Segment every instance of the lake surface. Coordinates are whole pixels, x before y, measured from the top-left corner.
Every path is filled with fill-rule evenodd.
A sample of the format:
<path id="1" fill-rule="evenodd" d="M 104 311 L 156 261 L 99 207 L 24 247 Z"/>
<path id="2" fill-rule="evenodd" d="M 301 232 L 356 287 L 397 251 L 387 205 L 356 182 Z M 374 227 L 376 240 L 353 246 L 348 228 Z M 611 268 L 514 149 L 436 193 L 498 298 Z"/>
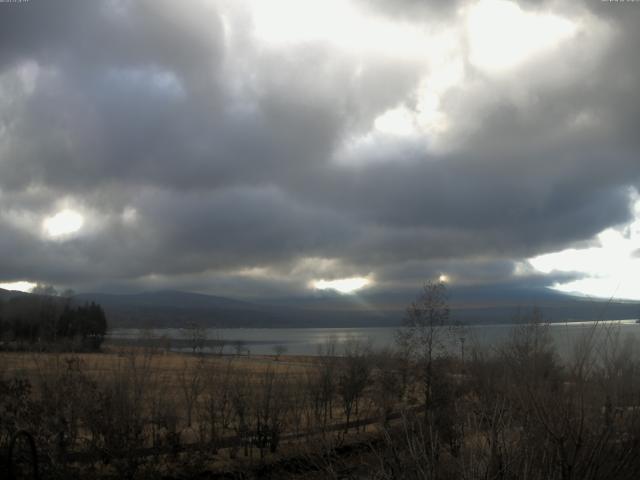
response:
<path id="1" fill-rule="evenodd" d="M 337 353 L 341 353 L 346 343 L 355 340 L 367 343 L 376 349 L 394 346 L 397 327 L 381 327 L 359 328 L 272 328 L 204 329 L 208 345 L 205 350 L 214 351 L 216 342 L 224 342 L 224 353 L 235 353 L 237 346 L 253 354 L 274 354 L 276 347 L 283 346 L 287 354 L 304 355 L 316 355 L 322 347 L 333 341 L 337 344 Z M 462 331 L 446 336 L 445 348 L 456 353 L 461 351 L 462 342 L 466 351 L 476 346 L 489 349 L 497 348 L 508 339 L 516 325 L 466 325 Z M 136 342 L 150 339 L 160 342 L 169 342 L 173 350 L 189 350 L 189 337 L 193 333 L 186 329 L 167 328 L 150 330 L 130 329 L 113 329 L 107 337 L 116 342 Z M 565 357 L 571 354 L 576 344 L 592 332 L 596 326 L 596 321 L 549 324 L 549 331 L 561 356 Z M 640 339 L 640 325 L 633 319 L 598 322 L 595 334 L 596 339 L 617 339 L 622 342 Z"/>

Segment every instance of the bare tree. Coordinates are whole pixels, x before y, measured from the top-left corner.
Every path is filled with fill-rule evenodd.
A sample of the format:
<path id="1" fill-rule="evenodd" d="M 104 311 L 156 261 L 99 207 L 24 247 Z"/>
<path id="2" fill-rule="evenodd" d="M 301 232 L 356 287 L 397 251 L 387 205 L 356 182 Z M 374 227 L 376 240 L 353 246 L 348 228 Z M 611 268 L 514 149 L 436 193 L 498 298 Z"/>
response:
<path id="1" fill-rule="evenodd" d="M 288 408 L 287 388 L 289 379 L 287 374 L 277 374 L 273 369 L 269 368 L 260 374 L 258 381 L 254 388 L 254 400 L 255 404 L 253 412 L 255 417 L 254 421 L 256 442 L 262 459 L 265 448 L 269 446 L 270 452 L 275 453 L 278 447 Z"/>
<path id="2" fill-rule="evenodd" d="M 318 346 L 319 370 L 316 375 L 310 377 L 311 381 L 309 388 L 313 392 L 314 402 L 314 410 L 316 418 L 320 420 L 323 428 L 326 428 L 328 419 L 333 418 L 333 399 L 336 392 L 336 372 L 337 368 L 336 355 L 336 346 L 337 342 L 335 338 L 330 338 L 325 343 Z"/>
<path id="3" fill-rule="evenodd" d="M 133 478 L 143 460 L 136 452 L 137 448 L 144 443 L 146 419 L 145 412 L 151 389 L 157 378 L 151 367 L 152 356 L 147 352 L 142 356 L 133 351 L 122 357 L 109 376 L 102 378 L 94 391 L 84 392 L 89 398 L 87 402 L 87 411 L 84 416 L 86 430 L 90 435 L 90 444 L 93 450 L 105 453 L 112 462 L 117 471 L 119 478 Z"/>
<path id="4" fill-rule="evenodd" d="M 365 389 L 370 382 L 371 375 L 370 354 L 370 348 L 357 340 L 350 340 L 345 344 L 344 359 L 344 364 L 340 371 L 338 379 L 338 390 L 343 402 L 343 408 L 346 419 L 345 433 L 349 430 L 352 413 L 358 414 L 359 401 L 362 396 Z"/>
<path id="5" fill-rule="evenodd" d="M 275 356 L 275 360 L 279 362 L 280 357 L 286 353 L 288 349 L 285 345 L 278 344 L 280 345 L 274 345 L 273 349 Z"/>
<path id="6" fill-rule="evenodd" d="M 232 394 L 232 384 L 233 376 L 236 375 L 231 359 L 229 356 L 229 360 L 222 365 L 212 362 L 207 365 L 205 372 L 205 379 L 203 387 L 203 400 L 198 411 L 200 420 L 201 430 L 206 429 L 202 433 L 201 438 L 205 439 L 208 437 L 210 443 L 216 450 L 218 441 L 226 431 L 230 429 L 233 415 Z"/>
<path id="7" fill-rule="evenodd" d="M 178 381 L 184 397 L 187 417 L 187 426 L 191 428 L 192 422 L 192 414 L 199 398 L 204 388 L 204 369 L 205 365 L 204 358 L 199 357 L 194 366 L 187 358 L 178 374 Z"/>
<path id="8" fill-rule="evenodd" d="M 251 373 L 244 371 L 240 371 L 233 378 L 233 382 L 231 386 L 231 403 L 233 410 L 234 421 L 233 422 L 233 428 L 243 447 L 245 456 L 249 456 L 251 444 L 251 428 L 252 410 L 254 406 L 252 388 L 249 378 Z M 237 448 L 233 447 L 230 451 L 231 458 L 235 458 L 237 454 Z"/>
<path id="9" fill-rule="evenodd" d="M 376 353 L 373 363 L 375 368 L 374 369 L 373 381 L 374 387 L 373 392 L 373 399 L 383 420 L 386 427 L 389 418 L 394 408 L 403 395 L 403 378 L 402 365 L 399 360 L 397 355 L 390 348 Z"/>
<path id="10" fill-rule="evenodd" d="M 446 328 L 449 324 L 449 309 L 447 292 L 445 284 L 441 281 L 435 282 L 430 281 L 425 284 L 421 293 L 415 301 L 411 303 L 407 310 L 402 326 L 397 332 L 396 339 L 400 348 L 416 361 L 421 371 L 423 391 L 423 400 L 425 408 L 429 410 L 432 396 L 433 376 L 433 366 L 434 358 L 444 350 L 444 340 L 450 333 Z"/>
<path id="11" fill-rule="evenodd" d="M 224 353 L 224 349 L 227 343 L 222 332 L 220 328 L 216 327 L 213 330 L 213 346 L 215 350 L 216 355 L 220 356 Z"/>
<path id="12" fill-rule="evenodd" d="M 244 341 L 242 340 L 237 340 L 233 342 L 233 346 L 235 351 L 235 354 L 238 356 L 242 355 L 246 350 L 246 345 Z"/>
<path id="13" fill-rule="evenodd" d="M 205 328 L 195 323 L 191 323 L 187 325 L 185 332 L 185 336 L 190 348 L 191 348 L 193 354 L 202 353 L 203 349 L 205 346 L 207 338 L 207 332 Z"/>

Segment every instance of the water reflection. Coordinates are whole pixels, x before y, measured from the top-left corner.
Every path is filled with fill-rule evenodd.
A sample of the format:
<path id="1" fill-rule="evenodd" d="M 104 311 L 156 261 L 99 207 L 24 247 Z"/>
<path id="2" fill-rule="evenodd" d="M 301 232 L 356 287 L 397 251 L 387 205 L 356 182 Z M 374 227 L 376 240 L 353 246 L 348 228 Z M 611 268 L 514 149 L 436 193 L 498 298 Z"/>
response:
<path id="1" fill-rule="evenodd" d="M 374 348 L 393 347 L 395 340 L 396 327 L 373 327 L 371 328 L 273 328 L 205 329 L 205 351 L 215 351 L 219 342 L 224 342 L 224 353 L 233 353 L 235 344 L 242 343 L 251 354 L 273 354 L 276 346 L 286 346 L 287 354 L 302 355 L 317 355 L 319 347 L 333 341 L 337 344 L 338 352 L 346 342 L 355 339 L 369 343 Z M 467 325 L 464 330 L 453 335 L 445 347 L 453 353 L 459 353 L 462 340 L 467 350 L 477 347 L 490 349 L 499 347 L 509 336 L 515 325 Z M 112 342 L 135 342 L 147 339 L 163 339 L 171 344 L 171 349 L 188 350 L 187 340 L 188 334 L 187 329 L 166 328 L 150 330 L 130 329 L 114 329 L 108 336 Z M 563 357 L 570 355 L 575 345 L 593 330 L 595 323 L 590 321 L 550 324 L 549 332 L 555 343 L 559 354 Z M 640 332 L 640 325 L 634 320 L 600 321 L 596 334 L 597 338 L 614 336 L 621 340 Z"/>

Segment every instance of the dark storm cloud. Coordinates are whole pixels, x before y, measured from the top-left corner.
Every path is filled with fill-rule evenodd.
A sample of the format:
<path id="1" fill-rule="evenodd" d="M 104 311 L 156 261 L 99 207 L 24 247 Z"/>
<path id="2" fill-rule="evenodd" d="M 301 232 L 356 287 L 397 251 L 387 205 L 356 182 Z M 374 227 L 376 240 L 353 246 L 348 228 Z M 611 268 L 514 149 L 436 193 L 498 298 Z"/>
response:
<path id="1" fill-rule="evenodd" d="M 141 200 L 139 213 L 151 238 L 162 238 L 160 255 L 164 255 L 165 251 L 181 252 L 173 258 L 167 258 L 162 267 L 166 270 L 175 261 L 175 268 L 184 268 L 185 259 L 192 258 L 194 264 L 187 267 L 191 271 L 201 267 L 203 258 L 207 259 L 206 265 L 226 268 L 247 267 L 264 263 L 281 263 L 297 257 L 322 255 L 328 252 L 338 252 L 343 245 L 350 242 L 355 228 L 336 212 L 320 210 L 316 207 L 299 204 L 273 188 L 245 189 L 175 196 L 168 196 L 164 193 L 154 193 Z"/>
<path id="2" fill-rule="evenodd" d="M 496 260 L 489 258 L 480 258 L 476 259 L 431 261 L 415 261 L 395 262 L 380 270 L 376 275 L 376 284 L 372 289 L 372 293 L 399 292 L 415 293 L 425 278 L 437 278 L 445 274 L 447 279 L 453 286 L 460 285 L 475 287 L 486 285 L 505 286 L 516 288 L 544 287 L 557 282 L 566 282 L 581 277 L 576 273 L 555 273 L 547 275 L 532 271 L 514 271 L 514 265 L 518 263 L 516 259 L 504 259 Z"/>
<path id="3" fill-rule="evenodd" d="M 526 2 L 526 10 L 552 8 L 577 13 L 610 34 L 602 51 L 589 50 L 600 37 L 573 38 L 562 50 L 523 69 L 518 77 L 497 77 L 465 62 L 465 81 L 448 89 L 440 100 L 453 126 L 440 136 L 446 148 L 430 149 L 424 138 L 374 136 L 362 151 L 341 154 L 347 161 L 335 161 L 344 146 L 368 136 L 377 116 L 399 106 L 417 112 L 417 89 L 428 66 L 421 59 L 343 51 L 322 40 L 275 46 L 254 37 L 250 9 L 237 2 L 193 2 L 189 7 L 170 1 L 34 1 L 0 7 L 0 281 L 27 279 L 84 288 L 88 285 L 134 288 L 161 286 L 245 294 L 302 291 L 311 278 L 371 275 L 382 288 L 397 289 L 444 272 L 467 284 L 520 282 L 513 269 L 521 259 L 584 242 L 604 228 L 630 220 L 629 186 L 640 184 L 636 128 L 640 118 L 638 98 L 640 34 L 635 27 L 639 11 L 552 2 Z M 422 28 L 434 21 L 439 27 L 456 21 L 462 2 L 445 6 L 414 1 L 355 3 L 370 15 Z M 78 235 L 56 240 L 43 235 L 41 220 L 66 206 L 83 212 L 87 225 Z"/>
<path id="4" fill-rule="evenodd" d="M 147 65 L 160 64 L 178 69 L 186 78 L 195 79 L 198 74 L 205 76 L 201 80 L 209 80 L 206 71 L 220 59 L 222 45 L 220 20 L 216 15 L 209 15 L 209 10 L 203 6 L 195 5 L 191 8 L 183 8 L 168 0 L 105 0 L 97 2 L 87 2 L 80 0 L 61 0 L 54 2 L 43 0 L 32 0 L 22 5 L 7 5 L 0 19 L 0 57 L 5 65 L 27 58 L 34 58 L 45 63 L 59 63 L 68 68 L 83 70 L 108 66 Z"/>

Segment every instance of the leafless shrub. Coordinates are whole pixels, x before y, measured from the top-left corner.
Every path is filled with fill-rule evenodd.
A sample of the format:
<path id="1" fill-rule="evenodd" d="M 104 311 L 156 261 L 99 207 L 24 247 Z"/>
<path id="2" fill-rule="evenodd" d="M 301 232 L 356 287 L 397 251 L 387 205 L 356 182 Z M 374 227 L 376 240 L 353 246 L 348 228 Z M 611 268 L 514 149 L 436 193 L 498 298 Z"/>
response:
<path id="1" fill-rule="evenodd" d="M 326 429 L 329 420 L 333 418 L 333 402 L 337 389 L 336 374 L 337 370 L 336 343 L 335 339 L 330 339 L 325 343 L 318 346 L 318 368 L 314 371 L 307 372 L 307 387 L 311 395 L 313 404 L 313 411 L 315 415 L 315 421 L 320 424 L 323 430 Z"/>
<path id="2" fill-rule="evenodd" d="M 309 430 L 313 427 L 310 423 L 312 416 L 310 414 L 311 408 L 311 397 L 310 393 L 306 387 L 306 382 L 303 377 L 290 375 L 288 383 L 288 414 L 286 418 L 288 425 L 289 431 L 293 432 L 296 436 L 300 435 L 303 429 Z"/>
<path id="3" fill-rule="evenodd" d="M 252 412 L 253 403 L 252 398 L 253 394 L 248 372 L 243 372 L 233 377 L 233 381 L 231 387 L 231 403 L 233 410 L 233 418 L 232 427 L 236 436 L 241 444 L 245 456 L 249 456 L 251 452 L 251 421 L 253 417 Z M 237 448 L 235 445 L 230 451 L 231 458 L 235 458 L 237 454 Z"/>
<path id="4" fill-rule="evenodd" d="M 221 329 L 216 326 L 213 330 L 212 340 L 213 340 L 212 344 L 214 351 L 216 355 L 220 356 L 224 353 L 224 349 L 227 344 L 226 340 Z"/>
<path id="5" fill-rule="evenodd" d="M 202 400 L 199 404 L 198 417 L 201 428 L 201 440 L 210 443 L 214 451 L 217 450 L 217 445 L 221 437 L 230 430 L 234 411 L 233 402 L 233 380 L 236 372 L 231 359 L 221 365 L 214 363 L 207 364 L 203 373 L 204 377 Z"/>
<path id="6" fill-rule="evenodd" d="M 342 400 L 342 404 L 346 422 L 345 427 L 345 433 L 349 430 L 352 413 L 358 416 L 358 408 L 365 389 L 369 385 L 371 378 L 370 347 L 355 339 L 351 339 L 345 343 L 344 350 L 344 355 L 338 378 L 338 391 Z"/>
<path id="7" fill-rule="evenodd" d="M 45 363 L 40 361 L 38 355 L 34 353 L 32 357 L 37 366 L 37 391 L 42 411 L 43 423 L 39 432 L 50 432 L 46 450 L 60 460 L 64 460 L 67 451 L 76 447 L 78 441 L 84 430 L 84 416 L 88 407 L 88 400 L 96 391 L 98 387 L 97 382 L 86 374 L 86 364 L 78 355 L 53 354 Z"/>
<path id="8" fill-rule="evenodd" d="M 403 366 L 398 354 L 389 349 L 378 352 L 372 357 L 372 364 L 374 369 L 372 373 L 373 383 L 372 397 L 385 426 L 386 426 L 390 416 L 403 398 Z"/>
<path id="9" fill-rule="evenodd" d="M 269 448 L 271 453 L 275 453 L 278 447 L 280 440 L 286 415 L 288 410 L 287 393 L 287 382 L 288 378 L 286 374 L 278 374 L 270 368 L 260 375 L 258 382 L 255 388 L 255 406 L 253 410 L 255 417 L 255 442 L 259 449 L 261 458 L 264 457 L 265 449 Z"/>
<path id="10" fill-rule="evenodd" d="M 202 353 L 206 343 L 207 339 L 207 330 L 202 326 L 195 323 L 189 323 L 185 329 L 184 335 L 193 354 Z"/>
<path id="11" fill-rule="evenodd" d="M 413 362 L 419 372 L 424 407 L 426 411 L 431 408 L 431 398 L 433 391 L 434 360 L 444 354 L 446 342 L 451 335 L 448 300 L 446 288 L 444 282 L 427 282 L 418 298 L 408 308 L 401 327 L 396 333 L 397 344 L 408 360 Z"/>
<path id="12" fill-rule="evenodd" d="M 205 361 L 203 357 L 198 357 L 194 363 L 191 359 L 185 358 L 182 366 L 178 373 L 178 381 L 180 389 L 183 395 L 186 415 L 186 426 L 190 428 L 192 425 L 193 411 L 204 388 L 204 380 Z"/>
<path id="13" fill-rule="evenodd" d="M 179 411 L 177 403 L 173 396 L 160 394 L 161 395 L 151 395 L 149 401 L 149 423 L 147 428 L 151 437 L 151 446 L 157 449 L 163 449 L 167 448 L 176 449 L 180 443 Z M 168 381 L 165 377 L 160 377 L 159 384 L 162 384 Z"/>
<path id="14" fill-rule="evenodd" d="M 285 354 L 288 350 L 286 346 L 284 345 L 274 345 L 273 349 L 275 356 L 275 361 L 279 361 L 281 356 Z"/>
<path id="15" fill-rule="evenodd" d="M 141 355 L 133 351 L 122 356 L 109 377 L 103 378 L 89 397 L 85 414 L 86 427 L 89 433 L 89 442 L 93 451 L 99 452 L 107 463 L 112 464 L 121 478 L 132 478 L 145 459 L 137 454 L 137 450 L 146 445 L 145 428 L 148 422 L 145 413 L 148 395 L 155 379 L 151 367 L 151 358 L 149 354 Z"/>

